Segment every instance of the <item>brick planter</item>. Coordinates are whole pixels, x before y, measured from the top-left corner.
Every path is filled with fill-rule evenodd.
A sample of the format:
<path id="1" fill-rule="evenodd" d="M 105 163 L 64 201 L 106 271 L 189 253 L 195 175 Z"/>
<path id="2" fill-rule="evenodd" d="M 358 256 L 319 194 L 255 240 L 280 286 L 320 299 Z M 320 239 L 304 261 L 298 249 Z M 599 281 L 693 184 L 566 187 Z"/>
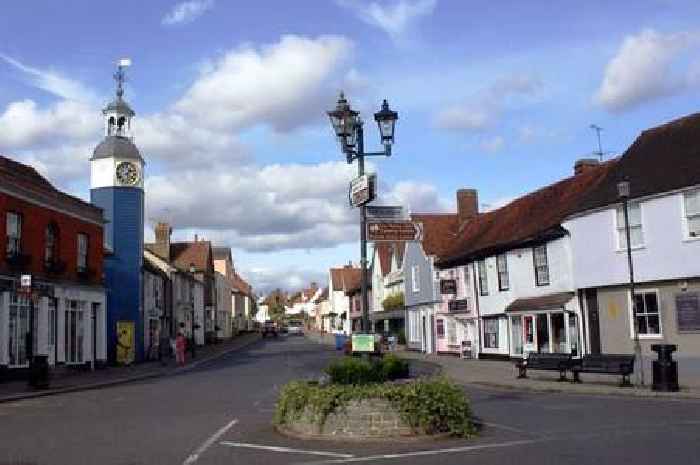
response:
<path id="1" fill-rule="evenodd" d="M 318 425 L 313 415 L 307 410 L 298 418 L 287 418 L 284 427 L 278 428 L 282 432 L 294 436 L 322 439 L 363 439 L 372 438 L 376 439 L 387 438 L 410 437 L 416 435 L 410 426 L 402 420 L 399 414 L 388 401 L 381 399 L 367 399 L 356 401 L 350 401 L 346 407 L 328 415 L 323 425 Z"/>

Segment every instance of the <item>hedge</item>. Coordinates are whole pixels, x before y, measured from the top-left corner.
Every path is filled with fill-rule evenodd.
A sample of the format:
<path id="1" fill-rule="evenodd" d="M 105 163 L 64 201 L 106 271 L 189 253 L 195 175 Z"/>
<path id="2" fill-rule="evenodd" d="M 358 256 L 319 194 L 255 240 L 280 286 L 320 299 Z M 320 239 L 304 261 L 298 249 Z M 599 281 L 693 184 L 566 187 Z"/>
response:
<path id="1" fill-rule="evenodd" d="M 333 384 L 352 384 L 356 385 L 373 383 L 377 383 L 409 377 L 409 367 L 408 362 L 390 354 L 378 360 L 369 361 L 362 359 L 350 357 L 346 357 L 333 361 L 325 370 Z"/>

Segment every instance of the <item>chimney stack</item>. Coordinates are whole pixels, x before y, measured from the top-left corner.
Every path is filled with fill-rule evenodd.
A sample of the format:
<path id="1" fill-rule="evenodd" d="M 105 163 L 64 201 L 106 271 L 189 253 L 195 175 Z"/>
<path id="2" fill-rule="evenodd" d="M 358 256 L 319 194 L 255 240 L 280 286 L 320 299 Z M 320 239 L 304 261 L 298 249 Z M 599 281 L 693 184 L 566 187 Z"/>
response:
<path id="1" fill-rule="evenodd" d="M 477 216 L 479 212 L 478 205 L 478 191 L 475 189 L 459 189 L 456 194 L 457 202 L 457 211 L 460 224 Z"/>
<path id="2" fill-rule="evenodd" d="M 574 175 L 578 175 L 598 166 L 600 165 L 598 159 L 592 158 L 582 158 L 584 159 L 579 159 L 575 162 L 574 167 Z"/>
<path id="3" fill-rule="evenodd" d="M 172 230 L 169 224 L 162 222 L 158 222 L 155 228 L 155 235 L 156 241 L 154 251 L 157 255 L 165 260 L 165 261 L 170 262 L 170 241 Z"/>

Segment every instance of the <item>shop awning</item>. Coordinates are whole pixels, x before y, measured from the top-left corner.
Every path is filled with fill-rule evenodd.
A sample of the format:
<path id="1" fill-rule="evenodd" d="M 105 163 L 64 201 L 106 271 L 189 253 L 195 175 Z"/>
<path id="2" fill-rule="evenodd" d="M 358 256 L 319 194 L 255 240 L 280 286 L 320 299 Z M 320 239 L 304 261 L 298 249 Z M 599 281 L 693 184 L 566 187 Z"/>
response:
<path id="1" fill-rule="evenodd" d="M 536 297 L 516 299 L 504 310 L 508 313 L 528 311 L 559 309 L 563 309 L 566 303 L 568 303 L 576 294 L 572 292 L 563 292 Z"/>
<path id="2" fill-rule="evenodd" d="M 369 317 L 371 321 L 378 321 L 396 319 L 405 319 L 405 309 L 401 308 L 402 309 L 390 310 L 389 311 L 371 312 L 369 313 Z"/>

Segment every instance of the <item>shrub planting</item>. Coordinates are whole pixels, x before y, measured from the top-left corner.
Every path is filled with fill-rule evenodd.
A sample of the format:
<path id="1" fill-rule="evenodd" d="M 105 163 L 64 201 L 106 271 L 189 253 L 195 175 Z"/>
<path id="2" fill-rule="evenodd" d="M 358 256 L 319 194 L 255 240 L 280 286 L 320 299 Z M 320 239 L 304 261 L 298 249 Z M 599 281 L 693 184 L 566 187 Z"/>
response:
<path id="1" fill-rule="evenodd" d="M 407 362 L 393 355 L 387 355 L 380 359 L 370 361 L 363 359 L 351 357 L 344 357 L 333 362 L 327 367 L 325 371 L 328 375 L 332 384 L 351 385 L 363 385 L 388 381 L 409 377 L 409 366 Z"/>

